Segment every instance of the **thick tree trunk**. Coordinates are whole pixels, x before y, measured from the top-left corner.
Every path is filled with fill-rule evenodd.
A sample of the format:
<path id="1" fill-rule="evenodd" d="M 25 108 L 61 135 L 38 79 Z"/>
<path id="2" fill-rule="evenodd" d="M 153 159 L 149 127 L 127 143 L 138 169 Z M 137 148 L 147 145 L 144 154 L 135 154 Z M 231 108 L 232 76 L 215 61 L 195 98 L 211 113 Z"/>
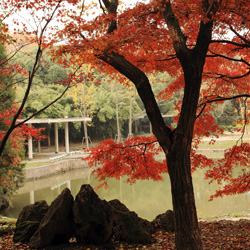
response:
<path id="1" fill-rule="evenodd" d="M 185 80 L 185 88 L 182 108 L 177 128 L 173 133 L 165 124 L 158 107 L 148 80 L 144 73 L 130 63 L 123 57 L 114 53 L 110 53 L 112 54 L 99 56 L 99 58 L 107 62 L 131 80 L 135 85 L 139 95 L 144 104 L 148 116 L 153 128 L 153 132 L 166 155 L 171 182 L 173 207 L 175 216 L 176 248 L 179 250 L 201 250 L 202 246 L 199 231 L 195 203 L 191 173 L 190 157 L 190 153 L 193 134 L 193 129 L 196 116 L 196 110 L 198 101 L 201 82 L 201 68 L 197 66 L 198 62 L 193 58 L 184 70 Z"/>
<path id="2" fill-rule="evenodd" d="M 175 236 L 176 248 L 182 250 L 198 250 L 202 249 L 202 247 L 198 225 L 198 221 L 197 217 L 193 187 L 191 174 L 190 161 L 190 154 L 187 150 L 187 146 L 183 137 L 179 135 L 175 139 L 175 146 L 170 152 L 167 157 L 167 161 L 170 178 L 171 182 L 171 186 L 173 209 L 175 216 Z"/>
<path id="3" fill-rule="evenodd" d="M 190 153 L 193 135 L 193 130 L 196 117 L 197 104 L 199 99 L 202 71 L 200 66 L 202 63 L 197 62 L 191 53 L 190 58 L 190 63 L 183 67 L 184 72 L 185 84 L 183 103 L 177 127 L 174 133 L 171 149 L 169 151 L 167 155 L 167 163 L 171 182 L 172 198 L 173 207 L 175 216 L 175 228 L 176 236 L 175 234 L 176 247 L 177 249 L 186 250 L 202 250 L 202 245 L 199 230 L 198 223 L 192 179 L 191 172 Z"/>

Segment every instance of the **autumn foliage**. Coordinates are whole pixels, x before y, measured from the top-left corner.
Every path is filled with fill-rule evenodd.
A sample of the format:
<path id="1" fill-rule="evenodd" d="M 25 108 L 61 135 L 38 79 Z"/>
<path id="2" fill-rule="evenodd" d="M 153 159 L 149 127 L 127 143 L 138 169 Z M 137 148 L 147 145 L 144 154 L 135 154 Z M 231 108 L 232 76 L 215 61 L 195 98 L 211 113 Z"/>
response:
<path id="1" fill-rule="evenodd" d="M 139 179 L 145 179 L 162 180 L 161 174 L 167 172 L 167 166 L 165 160 L 157 161 L 157 157 L 162 151 L 154 137 L 135 136 L 131 138 L 124 141 L 124 143 L 116 143 L 112 140 L 106 140 L 100 145 L 90 150 L 91 154 L 83 160 L 87 160 L 90 167 L 98 167 L 92 172 L 97 174 L 97 178 L 105 183 L 101 183 L 107 185 L 106 179 L 112 177 L 118 179 L 123 176 L 127 176 L 127 182 L 132 183 Z"/>
<path id="2" fill-rule="evenodd" d="M 55 60 L 64 67 L 71 65 L 91 64 L 101 72 L 114 76 L 118 74 L 117 81 L 123 82 L 122 78 L 126 78 L 134 84 L 147 112 L 157 143 L 153 143 L 154 138 L 135 137 L 117 144 L 109 140 L 91 151 L 89 158 L 90 165 L 101 164 L 95 171 L 99 179 L 105 182 L 106 177 L 119 177 L 128 174 L 128 181 L 133 182 L 137 179 L 152 178 L 156 180 L 161 179 L 160 174 L 167 171 L 166 163 L 153 158 L 160 152 L 158 144 L 162 149 L 166 158 L 170 177 L 175 219 L 177 249 L 203 249 L 198 227 L 191 175 L 192 169 L 200 167 L 209 167 L 206 177 L 221 183 L 227 181 L 226 186 L 214 196 L 250 191 L 249 178 L 250 174 L 248 157 L 249 147 L 244 142 L 228 150 L 225 155 L 225 159 L 215 162 L 197 153 L 198 144 L 203 137 L 212 137 L 211 144 L 223 131 L 216 123 L 212 114 L 216 110 L 215 106 L 223 103 L 228 100 L 236 100 L 240 103 L 247 103 L 246 98 L 250 97 L 249 92 L 249 49 L 250 45 L 249 20 L 249 0 L 191 0 L 185 1 L 177 0 L 171 1 L 161 0 L 141 1 L 129 8 L 112 0 L 92 1 L 89 5 L 81 0 L 47 1 L 9 1 L 17 10 L 28 9 L 41 29 L 30 32 L 35 35 L 38 46 L 37 59 L 41 59 L 42 52 L 46 47 Z M 183 94 L 176 108 L 179 114 L 176 118 L 176 128 L 166 126 L 152 90 L 148 75 L 166 71 L 174 79 L 160 92 L 159 97 L 165 100 L 170 100 L 171 95 L 183 89 Z M 249 115 L 246 104 L 241 120 L 243 133 L 247 123 Z M 234 175 L 233 169 L 238 169 L 238 165 L 244 169 Z M 56 20 L 57 24 L 51 25 L 51 20 Z M 37 63 L 32 72 L 36 73 Z M 39 9 L 40 18 L 36 15 Z M 3 7 L 9 8 L 4 2 Z M 26 25 L 23 30 L 28 31 Z M 55 48 L 54 44 L 61 44 Z"/>
<path id="3" fill-rule="evenodd" d="M 162 0 L 151 1 L 147 4 L 141 3 L 127 9 L 123 6 L 123 10 L 119 10 L 117 14 L 109 12 L 107 8 L 99 8 L 95 2 L 83 6 L 81 1 L 66 1 L 29 1 L 25 3 L 15 2 L 17 10 L 22 8 L 39 9 L 43 13 L 42 18 L 43 23 L 49 22 L 52 15 L 58 20 L 57 25 L 47 27 L 47 36 L 40 37 L 37 32 L 30 32 L 42 40 L 41 48 L 50 48 L 50 52 L 56 61 L 64 67 L 74 64 L 79 66 L 83 63 L 90 63 L 100 71 L 109 74 L 123 82 L 122 77 L 116 75 L 118 71 L 100 59 L 103 54 L 118 53 L 123 56 L 131 63 L 145 72 L 153 74 L 166 71 L 173 77 L 173 81 L 166 86 L 159 94 L 159 98 L 169 100 L 173 94 L 184 88 L 184 75 L 171 39 L 171 29 L 166 28 L 166 22 L 162 14 Z M 206 58 L 202 77 L 203 81 L 197 111 L 197 117 L 194 128 L 193 147 L 191 153 L 193 170 L 199 167 L 214 166 L 212 160 L 195 153 L 199 143 L 203 137 L 213 137 L 211 144 L 223 131 L 216 123 L 211 113 L 214 109 L 214 103 L 222 104 L 226 100 L 234 98 L 247 98 L 249 91 L 249 33 L 241 31 L 248 31 L 249 23 L 246 12 L 249 7 L 249 1 L 222 0 L 217 2 L 217 12 L 212 12 L 209 18 L 213 19 L 213 35 Z M 146 178 L 147 167 L 142 164 L 151 161 L 146 154 L 148 150 L 152 156 L 156 151 L 149 149 L 148 139 L 142 138 L 146 143 L 138 147 L 133 145 L 137 144 L 138 138 L 134 137 L 133 141 L 127 141 L 121 146 L 106 140 L 97 150 L 93 149 L 89 158 L 91 166 L 95 162 L 105 165 L 103 170 L 99 169 L 98 177 L 105 180 L 105 175 L 119 178 L 123 174 L 129 175 L 129 171 L 136 167 L 137 171 L 131 171 L 131 180 Z M 209 20 L 203 11 L 203 1 L 184 1 L 176 0 L 171 2 L 172 10 L 178 21 L 185 38 L 188 49 L 193 49 L 198 38 L 201 19 L 206 24 Z M 221 171 L 225 175 L 228 164 L 228 157 L 233 159 L 235 151 L 233 147 L 226 153 L 224 161 L 219 162 L 219 167 L 213 168 Z M 160 162 L 152 161 L 150 176 L 155 179 L 163 169 Z M 231 181 L 230 186 L 235 185 L 236 189 L 248 191 L 249 185 L 240 186 L 241 182 L 230 175 L 226 175 L 227 181 Z M 219 179 L 218 173 L 209 169 L 206 178 Z M 241 179 L 243 184 L 250 172 L 245 161 L 243 165 L 245 173 Z M 113 29 L 111 33 L 106 33 L 111 22 L 118 22 L 117 27 Z M 107 156 L 107 151 L 113 157 L 111 166 L 107 169 L 107 162 L 112 161 Z M 131 157 L 135 159 L 136 151 L 139 158 L 137 164 L 132 164 Z M 61 46 L 53 47 L 56 43 L 64 40 L 68 41 Z M 175 108 L 180 112 L 182 104 L 181 100 Z M 242 123 L 242 129 L 250 114 L 246 113 L 245 119 Z M 246 153 L 246 146 L 237 145 L 241 150 Z M 140 156 L 140 148 L 146 147 L 145 153 Z M 234 192 L 219 191 L 223 194 L 238 193 Z M 124 170 L 120 171 L 122 164 L 125 164 Z M 87 20 L 86 15 L 94 17 Z M 28 33 L 27 27 L 22 27 Z M 174 121 L 178 122 L 178 115 Z M 238 166 L 233 163 L 232 168 Z M 102 159 L 100 151 L 104 154 Z M 66 59 L 65 54 L 70 55 Z M 60 28 L 63 23 L 64 29 Z M 18 31 L 17 27 L 14 31 Z"/>

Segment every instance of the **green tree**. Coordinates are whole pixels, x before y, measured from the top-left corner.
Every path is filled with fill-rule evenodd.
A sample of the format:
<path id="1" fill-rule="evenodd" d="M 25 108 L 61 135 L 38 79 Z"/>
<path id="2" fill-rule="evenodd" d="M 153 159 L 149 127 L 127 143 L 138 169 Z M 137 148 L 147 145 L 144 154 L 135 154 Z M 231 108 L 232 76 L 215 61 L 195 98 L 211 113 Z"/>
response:
<path id="1" fill-rule="evenodd" d="M 236 100 L 227 100 L 229 101 L 225 101 L 223 104 L 215 106 L 215 110 L 211 113 L 214 115 L 216 123 L 219 124 L 222 129 L 228 131 L 233 131 L 236 127 L 236 122 L 240 120 L 244 120 L 244 117 L 241 117 L 241 114 L 239 114 L 240 110 L 237 106 L 239 106 L 236 102 Z M 239 113 L 238 111 L 239 109 Z"/>
<path id="2" fill-rule="evenodd" d="M 130 112 L 130 90 L 126 87 L 122 85 L 118 85 L 117 92 L 115 91 L 115 87 L 114 82 L 109 78 L 102 78 L 101 84 L 97 88 L 95 92 L 94 99 L 95 101 L 92 110 L 92 115 L 93 119 L 92 121 L 92 125 L 89 129 L 94 138 L 98 139 L 115 138 L 117 131 L 117 105 L 118 104 L 119 121 L 119 125 L 121 132 L 121 136 L 127 137 L 128 131 L 128 123 Z M 133 114 L 136 114 L 141 111 L 138 102 L 134 101 L 132 106 Z M 116 94 L 117 96 L 117 102 L 116 104 Z"/>

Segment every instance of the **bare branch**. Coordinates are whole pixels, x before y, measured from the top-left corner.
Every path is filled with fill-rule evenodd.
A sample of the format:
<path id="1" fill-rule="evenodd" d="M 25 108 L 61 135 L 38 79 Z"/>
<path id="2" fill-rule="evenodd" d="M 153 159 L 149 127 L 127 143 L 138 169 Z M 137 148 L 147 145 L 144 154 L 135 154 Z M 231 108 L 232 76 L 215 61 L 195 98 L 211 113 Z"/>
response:
<path id="1" fill-rule="evenodd" d="M 105 15 L 107 15 L 107 14 L 101 2 L 101 0 L 98 0 L 99 2 L 100 7 Z"/>
<path id="2" fill-rule="evenodd" d="M 245 44 L 239 43 L 233 41 L 225 40 L 211 40 L 211 43 L 225 43 L 233 45 L 239 47 L 246 48 L 250 48 L 250 44 L 246 44 L 245 42 Z"/>
<path id="3" fill-rule="evenodd" d="M 199 113 L 196 117 L 197 120 L 201 115 L 202 114 L 206 107 L 206 103 L 204 103 L 202 108 Z M 200 106 L 201 106 L 201 105 L 200 104 Z"/>
<path id="4" fill-rule="evenodd" d="M 237 37 L 239 37 L 246 45 L 250 46 L 250 41 L 249 41 L 241 35 L 231 26 L 230 25 L 230 29 L 233 33 L 237 35 Z"/>
<path id="5" fill-rule="evenodd" d="M 81 9 L 79 17 L 80 15 L 80 18 L 83 12 L 84 6 L 84 4 L 85 0 L 83 0 Z"/>
<path id="6" fill-rule="evenodd" d="M 228 97 L 217 96 L 207 100 L 201 102 L 198 106 L 199 107 L 203 106 L 203 105 L 211 103 L 224 101 L 228 100 L 232 100 L 244 97 L 249 98 L 250 96 L 250 94 L 239 94 L 241 95 L 237 95 Z"/>

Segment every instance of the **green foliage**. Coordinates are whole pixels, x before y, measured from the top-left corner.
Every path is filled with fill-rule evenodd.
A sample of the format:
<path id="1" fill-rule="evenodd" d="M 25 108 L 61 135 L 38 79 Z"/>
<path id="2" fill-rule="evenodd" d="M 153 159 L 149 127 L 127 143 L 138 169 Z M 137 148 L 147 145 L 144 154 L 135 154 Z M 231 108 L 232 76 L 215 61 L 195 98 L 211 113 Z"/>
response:
<path id="1" fill-rule="evenodd" d="M 14 99 L 15 95 L 13 88 L 13 87 L 11 84 L 11 77 L 10 75 L 0 74 L 0 90 L 1 88 L 0 95 L 0 111 L 10 108 Z M 6 61 L 6 50 L 4 46 L 0 42 L 0 71 L 3 72 L 8 66 L 7 62 Z"/>
<path id="2" fill-rule="evenodd" d="M 217 105 L 213 114 L 215 118 L 216 123 L 224 130 L 231 131 L 236 128 L 236 124 L 235 126 L 236 121 L 238 121 L 242 119 L 240 115 L 239 116 L 239 111 L 238 104 L 233 100 L 231 101 L 225 101 L 223 104 Z"/>
<path id="3" fill-rule="evenodd" d="M 35 76 L 34 80 L 29 96 L 22 113 L 22 118 L 26 118 L 29 117 L 41 109 L 48 105 L 54 100 L 61 95 L 61 94 L 66 88 L 65 84 L 58 84 L 67 79 L 67 75 L 68 69 L 63 68 L 57 64 L 51 61 L 49 56 L 45 52 L 43 55 L 41 66 L 38 70 Z M 62 118 L 66 116 L 73 117 L 73 110 L 71 106 L 73 102 L 72 98 L 64 96 L 44 111 L 38 115 L 36 115 L 36 118 Z M 18 56 L 14 58 L 15 63 L 21 63 L 22 67 L 28 72 L 32 69 L 32 63 L 35 55 L 36 49 L 35 47 L 32 47 L 23 53 L 22 57 Z M 26 90 L 27 79 L 26 79 L 16 84 L 16 90 L 17 94 L 16 98 L 16 102 L 20 102 L 22 100 Z M 32 125 L 37 128 L 40 127 L 49 127 L 45 124 L 36 125 Z M 63 124 L 59 124 L 59 134 L 62 134 Z M 19 78 L 22 76 L 18 76 L 15 78 Z M 51 131 L 53 132 L 53 128 Z"/>
<path id="4" fill-rule="evenodd" d="M 92 108 L 93 125 L 89 129 L 90 136 L 94 138 L 103 139 L 110 138 L 114 138 L 117 133 L 116 118 L 116 92 L 117 90 L 117 95 L 119 110 L 119 119 L 121 128 L 121 132 L 124 137 L 127 137 L 128 124 L 130 105 L 130 89 L 118 83 L 113 81 L 109 81 L 107 78 L 103 78 L 100 84 L 95 92 L 94 101 Z M 142 111 L 138 103 L 135 99 L 133 102 L 133 115 L 134 115 Z"/>
<path id="5" fill-rule="evenodd" d="M 65 87 L 61 85 L 58 85 L 54 86 L 53 84 L 49 84 L 45 86 L 41 81 L 37 80 L 36 80 L 34 85 L 30 93 L 29 97 L 25 106 L 25 109 L 22 115 L 24 118 L 28 117 L 33 114 L 47 105 L 53 100 L 57 98 L 63 91 Z M 36 117 L 39 118 L 55 118 L 62 117 L 67 116 L 70 110 L 69 104 L 72 103 L 72 100 L 68 98 L 61 98 L 61 99 L 52 105 L 47 109 Z M 17 89 L 18 97 L 17 95 L 17 100 L 21 100 L 23 97 L 25 90 L 20 86 L 18 86 Z"/>

